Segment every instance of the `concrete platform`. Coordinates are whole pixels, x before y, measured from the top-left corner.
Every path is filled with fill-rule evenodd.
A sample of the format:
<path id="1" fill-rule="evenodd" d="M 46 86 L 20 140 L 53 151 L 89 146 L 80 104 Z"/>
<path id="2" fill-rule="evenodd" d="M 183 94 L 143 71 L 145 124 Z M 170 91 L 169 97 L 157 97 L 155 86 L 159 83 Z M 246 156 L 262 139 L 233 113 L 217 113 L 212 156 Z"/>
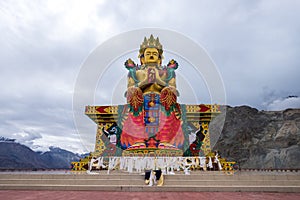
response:
<path id="1" fill-rule="evenodd" d="M 130 174 L 122 172 L 113 171 L 108 175 L 106 171 L 102 171 L 98 174 L 88 174 L 84 173 L 74 174 L 67 172 L 59 174 L 33 173 L 0 173 L 0 190 L 54 190 L 59 191 L 63 190 L 76 191 L 103 191 L 126 192 L 167 192 L 171 191 L 184 192 L 242 192 L 289 192 L 300 193 L 300 172 L 295 172 L 237 172 L 233 175 L 229 175 L 223 172 L 212 172 L 194 171 L 189 175 L 185 175 L 181 172 L 175 175 L 164 175 L 164 186 L 160 187 L 155 186 L 151 187 L 144 184 L 144 174 Z"/>

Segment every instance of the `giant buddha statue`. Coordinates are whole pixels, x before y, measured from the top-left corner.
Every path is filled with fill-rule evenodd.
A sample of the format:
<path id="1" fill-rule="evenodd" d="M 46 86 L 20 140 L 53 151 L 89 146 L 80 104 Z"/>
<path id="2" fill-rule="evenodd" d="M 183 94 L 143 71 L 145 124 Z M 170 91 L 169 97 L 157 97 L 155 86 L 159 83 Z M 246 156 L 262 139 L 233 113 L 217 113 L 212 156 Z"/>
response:
<path id="1" fill-rule="evenodd" d="M 125 95 L 127 99 L 128 106 L 128 110 L 123 119 L 123 126 L 121 136 L 121 145 L 126 149 L 154 148 L 167 149 L 179 149 L 183 144 L 184 140 L 184 136 L 181 125 L 182 125 L 180 105 L 177 102 L 178 92 L 176 88 L 176 78 L 175 71 L 178 67 L 178 63 L 174 60 L 171 60 L 166 66 L 162 66 L 163 54 L 163 49 L 158 38 L 155 39 L 152 34 L 149 39 L 145 37 L 143 42 L 140 46 L 139 55 L 140 65 L 134 63 L 133 60 L 129 59 L 125 62 L 125 66 L 128 70 L 128 83 Z"/>

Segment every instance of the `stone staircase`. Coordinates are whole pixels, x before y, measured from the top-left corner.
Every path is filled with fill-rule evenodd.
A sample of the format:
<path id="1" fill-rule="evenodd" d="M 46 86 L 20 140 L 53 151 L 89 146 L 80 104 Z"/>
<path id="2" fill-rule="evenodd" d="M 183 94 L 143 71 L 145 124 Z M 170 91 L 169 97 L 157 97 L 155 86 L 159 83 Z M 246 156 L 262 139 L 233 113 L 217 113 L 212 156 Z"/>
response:
<path id="1" fill-rule="evenodd" d="M 189 191 L 193 192 L 208 191 L 229 191 L 236 192 L 241 191 L 254 192 L 300 192 L 300 172 L 241 172 L 239 171 L 232 175 L 223 172 L 201 171 L 195 171 L 191 172 L 191 175 L 185 175 L 181 172 L 176 173 L 176 175 L 164 175 L 164 185 L 160 187 L 154 186 L 151 187 L 144 184 L 144 175 L 135 173 L 130 174 L 124 172 L 114 171 L 107 175 L 107 171 L 102 171 L 97 174 L 78 173 L 74 174 L 70 172 L 51 174 L 47 174 L 42 172 L 38 173 L 0 173 L 0 190 L 86 190 L 109 191 L 142 191 L 149 192 L 154 191 L 158 192 L 169 191 Z"/>

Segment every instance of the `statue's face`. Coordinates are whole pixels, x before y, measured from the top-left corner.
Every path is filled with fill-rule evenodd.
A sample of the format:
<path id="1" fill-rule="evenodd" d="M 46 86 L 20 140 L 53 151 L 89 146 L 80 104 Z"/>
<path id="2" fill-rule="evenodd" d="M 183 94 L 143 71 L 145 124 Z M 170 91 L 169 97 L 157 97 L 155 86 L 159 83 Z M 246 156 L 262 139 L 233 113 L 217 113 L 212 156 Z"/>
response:
<path id="1" fill-rule="evenodd" d="M 159 57 L 159 53 L 157 49 L 155 48 L 147 48 L 144 53 L 144 62 L 145 64 L 154 63 L 159 63 L 160 61 Z"/>

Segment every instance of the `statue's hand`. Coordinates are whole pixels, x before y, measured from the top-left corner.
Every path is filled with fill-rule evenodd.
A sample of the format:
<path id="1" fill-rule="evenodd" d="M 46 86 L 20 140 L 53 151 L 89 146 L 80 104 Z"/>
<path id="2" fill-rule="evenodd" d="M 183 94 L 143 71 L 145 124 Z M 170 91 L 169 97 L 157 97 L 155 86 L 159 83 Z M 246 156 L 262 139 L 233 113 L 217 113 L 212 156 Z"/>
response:
<path id="1" fill-rule="evenodd" d="M 165 86 L 168 84 L 163 80 L 162 80 L 159 74 L 159 72 L 160 71 L 156 70 L 156 82 L 160 85 Z"/>
<path id="2" fill-rule="evenodd" d="M 137 85 L 138 87 L 142 87 L 142 86 L 147 84 L 148 82 L 148 73 L 147 73 L 144 71 L 139 71 L 138 76 L 140 81 Z"/>
<path id="3" fill-rule="evenodd" d="M 150 83 L 155 83 L 162 86 L 166 86 L 167 84 L 161 77 L 159 73 L 159 70 L 155 68 L 152 68 L 155 71 L 150 72 L 147 70 L 152 69 L 150 68 L 146 68 L 142 70 L 137 70 L 137 76 L 140 81 L 137 85 L 138 87 L 142 87 Z"/>

